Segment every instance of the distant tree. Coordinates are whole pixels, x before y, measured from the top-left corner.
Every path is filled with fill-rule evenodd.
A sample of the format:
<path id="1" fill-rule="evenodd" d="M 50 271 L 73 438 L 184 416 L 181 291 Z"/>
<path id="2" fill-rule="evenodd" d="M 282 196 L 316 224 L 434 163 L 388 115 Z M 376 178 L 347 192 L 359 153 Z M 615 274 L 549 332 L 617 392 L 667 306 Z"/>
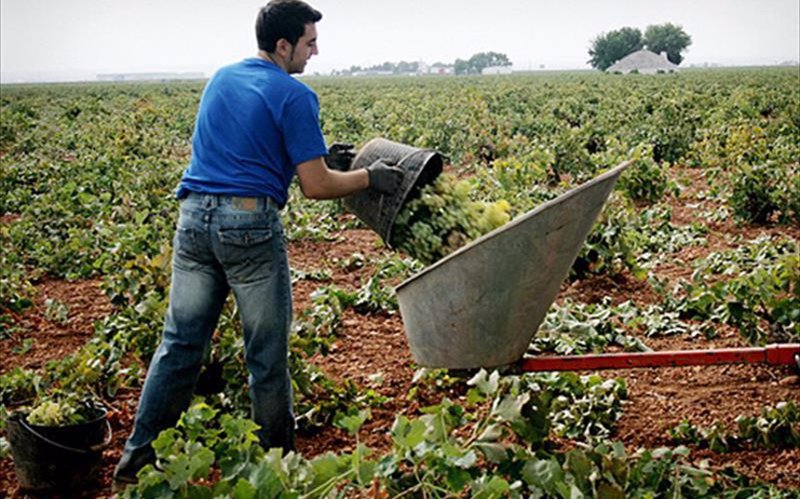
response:
<path id="1" fill-rule="evenodd" d="M 484 68 L 494 66 L 509 66 L 512 64 L 507 55 L 503 53 L 491 52 L 481 52 L 475 54 L 468 60 L 457 59 L 454 64 L 454 69 L 457 74 L 480 74 Z"/>
<path id="2" fill-rule="evenodd" d="M 600 35 L 593 40 L 589 53 L 590 57 L 589 64 L 593 67 L 600 70 L 605 70 L 619 60 L 628 55 L 643 48 L 644 44 L 641 31 L 637 28 L 623 27 L 623 28 Z"/>
<path id="3" fill-rule="evenodd" d="M 659 54 L 664 50 L 667 54 L 667 58 L 674 64 L 680 64 L 683 59 L 681 52 L 691 45 L 691 37 L 685 32 L 681 26 L 666 23 L 661 25 L 651 25 L 647 27 L 644 36 L 644 43 L 647 49 L 655 53 Z"/>
<path id="4" fill-rule="evenodd" d="M 419 66 L 419 62 L 414 62 L 400 61 L 397 65 L 396 72 L 401 74 L 414 73 L 418 71 Z"/>

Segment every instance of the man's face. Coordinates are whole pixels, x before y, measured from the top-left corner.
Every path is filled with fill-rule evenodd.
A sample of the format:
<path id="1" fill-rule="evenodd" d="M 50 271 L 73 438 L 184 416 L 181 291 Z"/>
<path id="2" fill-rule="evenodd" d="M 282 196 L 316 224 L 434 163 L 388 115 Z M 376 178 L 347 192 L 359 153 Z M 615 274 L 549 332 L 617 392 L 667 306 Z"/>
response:
<path id="1" fill-rule="evenodd" d="M 290 74 L 298 74 L 303 72 L 306 65 L 311 56 L 318 54 L 317 43 L 317 31 L 314 23 L 307 23 L 305 26 L 305 31 L 292 48 L 290 55 L 287 61 L 287 72 Z"/>

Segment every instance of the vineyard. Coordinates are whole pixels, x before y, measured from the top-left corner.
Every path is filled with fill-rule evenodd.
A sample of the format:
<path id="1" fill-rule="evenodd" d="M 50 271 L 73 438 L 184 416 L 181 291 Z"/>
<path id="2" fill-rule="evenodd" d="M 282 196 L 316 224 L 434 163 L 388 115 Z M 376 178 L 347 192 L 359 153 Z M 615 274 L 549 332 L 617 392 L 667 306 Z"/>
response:
<path id="1" fill-rule="evenodd" d="M 738 365 L 565 373 L 461 372 L 418 368 L 411 357 L 392 288 L 453 248 L 423 245 L 430 227 L 407 234 L 395 252 L 336 201 L 307 201 L 295 185 L 283 216 L 292 271 L 294 317 L 290 357 L 298 430 L 298 452 L 286 456 L 259 448 L 250 419 L 242 332 L 232 297 L 226 305 L 197 385 L 195 401 L 175 428 L 163 432 L 153 445 L 159 458 L 120 497 L 736 497 L 800 497 L 800 377 L 789 367 Z M 306 79 L 319 97 L 326 140 L 362 145 L 375 136 L 440 152 L 448 158 L 445 173 L 456 185 L 430 187 L 417 202 L 443 227 L 453 211 L 435 212 L 443 192 L 487 208 L 486 219 L 470 222 L 469 238 L 524 213 L 627 159 L 631 160 L 528 350 L 531 355 L 737 347 L 800 341 L 800 75 L 796 68 L 686 71 L 669 75 L 611 75 L 580 72 L 485 77 Z M 169 288 L 172 237 L 178 211 L 174 191 L 186 163 L 202 83 L 4 86 L 0 90 L 0 440 L 0 489 L 10 497 L 25 497 L 17 485 L 5 421 L 18 410 L 46 425 L 80 420 L 80 408 L 87 403 L 106 407 L 114 438 L 103 454 L 100 476 L 81 491 L 86 498 L 112 495 L 111 473 L 130 431 L 147 365 L 160 339 Z"/>

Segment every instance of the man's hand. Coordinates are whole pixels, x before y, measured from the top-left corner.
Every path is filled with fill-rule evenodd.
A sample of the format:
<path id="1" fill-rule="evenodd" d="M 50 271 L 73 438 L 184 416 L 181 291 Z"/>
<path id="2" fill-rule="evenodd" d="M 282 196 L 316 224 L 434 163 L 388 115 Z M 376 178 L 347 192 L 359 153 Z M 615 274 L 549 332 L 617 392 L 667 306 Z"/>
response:
<path id="1" fill-rule="evenodd" d="M 326 165 L 331 169 L 339 171 L 349 171 L 352 162 L 357 152 L 353 144 L 343 143 L 333 143 L 329 148 L 325 161 Z"/>
<path id="2" fill-rule="evenodd" d="M 388 165 L 379 159 L 366 168 L 369 174 L 369 188 L 381 193 L 389 195 L 393 194 L 401 185 L 405 174 L 404 170 L 398 167 Z"/>

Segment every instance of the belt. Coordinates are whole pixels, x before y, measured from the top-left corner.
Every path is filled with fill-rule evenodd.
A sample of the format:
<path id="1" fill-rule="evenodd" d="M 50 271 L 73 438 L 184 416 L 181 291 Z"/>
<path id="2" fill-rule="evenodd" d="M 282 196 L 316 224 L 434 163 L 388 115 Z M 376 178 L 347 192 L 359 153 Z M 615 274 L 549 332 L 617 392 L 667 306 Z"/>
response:
<path id="1" fill-rule="evenodd" d="M 200 201 L 207 208 L 228 205 L 237 210 L 255 212 L 259 212 L 272 207 L 279 208 L 276 202 L 271 198 L 267 196 L 261 197 L 250 197 L 221 194 L 214 194 L 190 192 L 186 197 Z"/>

